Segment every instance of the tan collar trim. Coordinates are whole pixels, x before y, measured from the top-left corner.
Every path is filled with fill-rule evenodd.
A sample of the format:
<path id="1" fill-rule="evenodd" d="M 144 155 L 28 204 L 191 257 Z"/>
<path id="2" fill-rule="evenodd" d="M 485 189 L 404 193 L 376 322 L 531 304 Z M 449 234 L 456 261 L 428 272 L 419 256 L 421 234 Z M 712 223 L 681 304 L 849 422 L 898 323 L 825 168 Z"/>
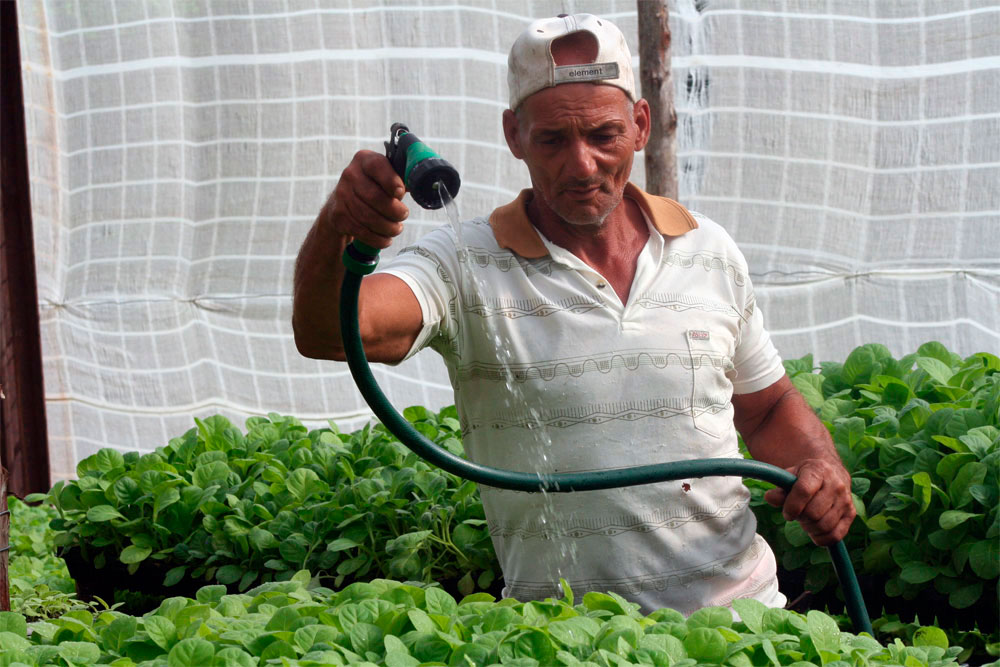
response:
<path id="1" fill-rule="evenodd" d="M 650 195 L 631 183 L 627 183 L 624 195 L 635 201 L 651 220 L 655 228 L 664 236 L 679 236 L 691 230 L 698 228 L 698 224 L 690 212 L 683 205 L 676 201 L 665 197 Z"/>
<path id="2" fill-rule="evenodd" d="M 488 218 L 499 247 L 511 250 L 522 257 L 529 259 L 546 257 L 549 253 L 538 232 L 531 223 L 527 213 L 526 207 L 532 196 L 532 189 L 524 189 L 515 200 L 494 210 Z M 685 207 L 672 199 L 650 195 L 631 183 L 627 183 L 623 195 L 633 200 L 644 212 L 658 231 L 665 236 L 679 236 L 698 227 L 698 223 Z"/>
<path id="3" fill-rule="evenodd" d="M 494 210 L 490 216 L 489 221 L 498 244 L 502 248 L 509 249 L 522 257 L 530 259 L 540 258 L 549 255 L 548 251 L 537 231 L 531 223 L 526 210 L 527 203 L 532 199 L 532 190 L 528 188 L 521 191 L 515 200 Z"/>

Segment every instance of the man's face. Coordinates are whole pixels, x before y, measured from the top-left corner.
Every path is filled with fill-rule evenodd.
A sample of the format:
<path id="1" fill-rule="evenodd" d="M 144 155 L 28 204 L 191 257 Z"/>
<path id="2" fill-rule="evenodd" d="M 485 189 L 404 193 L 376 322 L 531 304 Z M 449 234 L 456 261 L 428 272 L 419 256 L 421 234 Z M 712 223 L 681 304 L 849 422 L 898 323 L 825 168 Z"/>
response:
<path id="1" fill-rule="evenodd" d="M 554 212 L 567 223 L 583 226 L 600 226 L 621 201 L 630 173 L 635 151 L 643 147 L 648 137 L 648 106 L 643 99 L 632 106 L 623 90 L 612 86 L 581 83 L 560 85 L 542 90 L 527 98 L 516 113 L 504 112 L 504 130 L 512 153 L 527 164 L 535 194 Z"/>

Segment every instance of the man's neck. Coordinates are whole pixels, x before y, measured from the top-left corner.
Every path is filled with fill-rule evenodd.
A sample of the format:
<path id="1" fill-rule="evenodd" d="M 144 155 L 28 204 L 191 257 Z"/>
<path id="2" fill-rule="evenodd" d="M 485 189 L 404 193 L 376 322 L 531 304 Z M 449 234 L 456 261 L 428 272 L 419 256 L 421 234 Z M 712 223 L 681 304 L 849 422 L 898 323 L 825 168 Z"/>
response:
<path id="1" fill-rule="evenodd" d="M 625 197 L 600 225 L 577 225 L 564 221 L 535 194 L 527 205 L 527 213 L 532 223 L 540 233 L 553 243 L 567 250 L 600 273 L 611 283 L 622 302 L 626 302 L 635 273 L 636 262 L 639 254 L 649 238 L 649 230 L 641 210 L 633 200 Z"/>

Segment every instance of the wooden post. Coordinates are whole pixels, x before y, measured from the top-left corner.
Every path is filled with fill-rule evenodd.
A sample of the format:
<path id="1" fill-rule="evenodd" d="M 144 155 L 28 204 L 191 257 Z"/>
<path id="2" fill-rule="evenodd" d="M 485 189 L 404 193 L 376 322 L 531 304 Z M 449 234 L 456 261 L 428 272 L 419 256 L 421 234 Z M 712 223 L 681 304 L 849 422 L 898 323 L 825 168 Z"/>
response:
<path id="1" fill-rule="evenodd" d="M 0 0 L 0 178 L 0 390 L 7 397 L 0 401 L 0 414 L 2 459 L 9 472 L 10 492 L 19 497 L 35 492 L 45 492 L 51 487 L 42 372 L 40 333 L 32 224 L 19 39 L 17 21 L 18 3 Z"/>
<path id="2" fill-rule="evenodd" d="M 651 115 L 651 133 L 645 152 L 646 189 L 649 193 L 676 199 L 678 195 L 676 154 L 676 137 L 677 117 L 675 108 L 670 55 L 671 34 L 669 24 L 669 14 L 666 0 L 637 0 L 639 32 L 640 74 L 642 95 L 650 105 Z"/>
<path id="3" fill-rule="evenodd" d="M 10 529 L 11 517 L 9 513 L 7 498 L 7 470 L 0 465 L 0 549 L 4 549 L 0 553 L 0 611 L 11 611 L 9 587 L 8 565 L 9 561 Z"/>

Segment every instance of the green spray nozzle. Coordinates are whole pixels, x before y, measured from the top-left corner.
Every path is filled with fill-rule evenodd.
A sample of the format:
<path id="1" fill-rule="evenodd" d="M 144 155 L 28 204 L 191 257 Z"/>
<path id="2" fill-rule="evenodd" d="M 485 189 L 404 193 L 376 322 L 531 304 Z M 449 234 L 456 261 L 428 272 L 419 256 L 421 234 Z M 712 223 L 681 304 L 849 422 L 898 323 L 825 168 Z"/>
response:
<path id="1" fill-rule="evenodd" d="M 437 209 L 443 205 L 438 191 L 438 183 L 443 183 L 452 197 L 456 195 L 460 186 L 460 178 L 456 169 L 417 137 L 403 123 L 393 123 L 390 132 L 390 140 L 385 142 L 386 154 L 397 174 L 401 177 L 414 200 L 422 207 L 428 209 Z"/>

